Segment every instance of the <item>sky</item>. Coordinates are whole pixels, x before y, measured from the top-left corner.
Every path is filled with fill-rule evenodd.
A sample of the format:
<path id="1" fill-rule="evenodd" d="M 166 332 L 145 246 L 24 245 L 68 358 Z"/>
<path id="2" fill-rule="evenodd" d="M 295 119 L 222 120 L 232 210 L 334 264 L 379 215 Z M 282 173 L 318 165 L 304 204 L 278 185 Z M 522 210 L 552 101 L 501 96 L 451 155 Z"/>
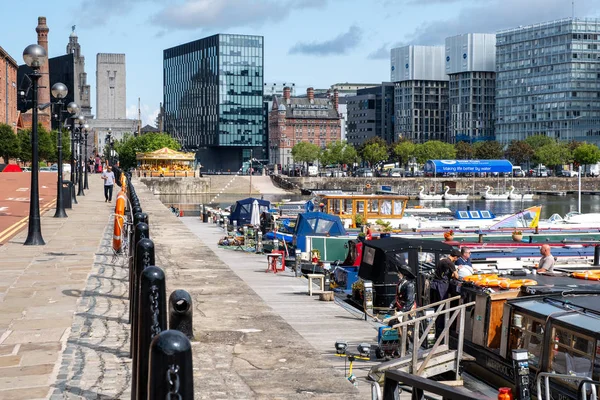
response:
<path id="1" fill-rule="evenodd" d="M 153 125 L 163 98 L 162 87 L 163 78 L 162 59 L 164 49 L 219 33 L 264 35 L 265 82 L 296 83 L 297 92 L 304 92 L 307 87 L 326 88 L 336 83 L 379 83 L 390 79 L 389 49 L 407 44 L 428 45 L 443 44 L 446 37 L 466 33 L 493 33 L 500 30 L 573 16 L 573 0 L 69 0 L 31 0 L 23 4 L 0 0 L 0 45 L 21 65 L 23 48 L 37 40 L 35 29 L 38 16 L 46 16 L 49 29 L 49 57 L 65 54 L 71 27 L 75 25 L 82 53 L 86 59 L 86 70 L 92 90 L 92 114 L 95 110 L 95 66 L 97 53 L 125 53 L 127 73 L 127 117 L 137 118 L 138 102 L 140 98 L 143 124 Z M 600 17 L 600 0 L 574 0 L 575 17 Z"/>

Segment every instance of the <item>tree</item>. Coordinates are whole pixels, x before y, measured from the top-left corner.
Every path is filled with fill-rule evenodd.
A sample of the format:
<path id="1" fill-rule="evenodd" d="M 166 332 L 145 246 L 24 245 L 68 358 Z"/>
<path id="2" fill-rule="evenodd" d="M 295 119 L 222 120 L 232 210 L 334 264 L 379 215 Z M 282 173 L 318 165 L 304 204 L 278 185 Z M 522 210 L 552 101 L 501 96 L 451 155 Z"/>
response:
<path id="1" fill-rule="evenodd" d="M 141 152 L 143 153 L 158 150 L 165 147 L 175 150 L 179 150 L 181 146 L 177 140 L 173 138 L 167 133 L 152 132 L 136 137 L 130 134 L 125 133 L 123 139 L 114 143 L 114 149 L 118 155 L 118 157 L 121 167 L 126 169 L 136 166 L 136 153 Z M 107 145 L 103 154 L 108 155 L 110 151 L 110 146 Z"/>
<path id="2" fill-rule="evenodd" d="M 395 156 L 399 158 L 401 165 L 408 165 L 411 158 L 415 156 L 416 147 L 415 144 L 408 140 L 404 140 L 393 144 L 392 151 Z"/>
<path id="3" fill-rule="evenodd" d="M 38 126 L 38 150 L 39 158 L 48 162 L 56 161 L 56 142 L 52 141 L 51 135 L 40 123 Z"/>
<path id="4" fill-rule="evenodd" d="M 529 162 L 533 157 L 535 152 L 533 148 L 525 141 L 512 141 L 509 145 L 506 151 L 505 155 L 512 163 L 516 165 L 520 165 Z"/>
<path id="5" fill-rule="evenodd" d="M 553 141 L 553 142 L 545 145 L 535 150 L 535 158 L 537 162 L 545 165 L 553 169 L 557 166 L 562 165 L 568 162 L 571 157 L 571 154 L 568 148 L 568 145 L 561 144 Z"/>
<path id="6" fill-rule="evenodd" d="M 525 142 L 530 145 L 533 149 L 538 149 L 544 146 L 555 142 L 555 140 L 554 139 L 543 134 L 538 134 L 536 135 L 530 136 L 525 139 Z"/>
<path id="7" fill-rule="evenodd" d="M 421 144 L 417 145 L 415 151 L 415 155 L 419 163 L 422 164 L 426 163 L 428 160 L 443 159 L 456 159 L 456 150 L 452 144 L 447 143 L 439 141 L 432 140 Z"/>
<path id="8" fill-rule="evenodd" d="M 502 146 L 499 142 L 495 141 L 482 141 L 476 143 L 473 147 L 474 153 L 476 159 L 501 159 L 504 153 Z"/>
<path id="9" fill-rule="evenodd" d="M 345 141 L 335 141 L 330 143 L 321 151 L 319 159 L 322 165 L 329 165 L 352 164 L 357 161 L 358 157 L 356 149 Z"/>
<path id="10" fill-rule="evenodd" d="M 20 152 L 19 141 L 16 134 L 10 126 L 6 124 L 0 124 L 0 156 L 3 156 L 4 162 L 8 164 L 10 158 L 18 158 Z"/>
<path id="11" fill-rule="evenodd" d="M 456 152 L 456 158 L 459 159 L 473 159 L 474 155 L 473 145 L 472 147 L 470 143 L 464 141 L 460 141 L 454 145 Z"/>
<path id="12" fill-rule="evenodd" d="M 306 170 L 308 171 L 308 164 L 315 161 L 320 157 L 321 150 L 319 146 L 315 144 L 307 142 L 300 142 L 295 145 L 292 149 L 292 155 L 295 162 L 299 162 L 307 164 Z"/>
<path id="13" fill-rule="evenodd" d="M 385 160 L 389 159 L 388 147 L 386 142 L 382 138 L 378 137 L 373 137 L 363 143 L 359 152 L 361 158 L 365 161 L 371 166 Z"/>
<path id="14" fill-rule="evenodd" d="M 24 162 L 31 162 L 32 158 L 31 135 L 31 130 L 27 129 L 23 130 L 18 130 L 17 136 L 19 143 L 19 158 Z"/>
<path id="15" fill-rule="evenodd" d="M 597 145 L 585 143 L 578 145 L 573 152 L 574 161 L 581 165 L 585 165 L 584 174 L 587 173 L 587 165 L 595 164 L 600 162 L 600 150 Z"/>

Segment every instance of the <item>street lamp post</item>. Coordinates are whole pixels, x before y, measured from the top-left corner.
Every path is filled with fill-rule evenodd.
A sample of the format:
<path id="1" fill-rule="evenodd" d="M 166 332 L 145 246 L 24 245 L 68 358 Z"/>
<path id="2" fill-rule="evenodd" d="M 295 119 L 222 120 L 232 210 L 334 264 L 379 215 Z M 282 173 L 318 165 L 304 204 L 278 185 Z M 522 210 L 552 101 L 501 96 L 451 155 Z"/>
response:
<path id="1" fill-rule="evenodd" d="M 84 167 L 85 171 L 84 176 L 84 189 L 89 190 L 88 181 L 88 171 L 89 167 L 88 156 L 88 149 L 87 151 L 88 143 L 88 135 L 89 125 L 85 123 L 84 128 Z"/>
<path id="2" fill-rule="evenodd" d="M 77 169 L 79 178 L 78 179 L 78 191 L 77 196 L 85 196 L 83 185 L 83 181 L 82 158 L 82 151 L 83 131 L 85 123 L 86 123 L 85 118 L 82 114 L 77 117 L 77 122 L 79 126 L 78 136 L 78 148 Z"/>
<path id="3" fill-rule="evenodd" d="M 56 104 L 58 111 L 56 115 L 58 119 L 59 125 L 57 149 L 58 151 L 57 197 L 56 208 L 54 218 L 64 218 L 68 217 L 64 209 L 63 194 L 63 169 L 62 146 L 62 115 L 63 111 L 62 108 L 63 104 L 62 99 L 65 98 L 68 93 L 68 88 L 62 83 L 58 82 L 51 87 L 52 96 L 58 100 Z"/>
<path id="4" fill-rule="evenodd" d="M 29 76 L 32 82 L 32 128 L 31 132 L 32 154 L 31 182 L 30 195 L 30 206 L 28 226 L 28 234 L 24 245 L 45 245 L 41 232 L 41 225 L 39 205 L 39 188 L 38 135 L 38 81 L 41 76 L 39 69 L 47 60 L 47 55 L 46 51 L 43 47 L 36 44 L 33 44 L 26 47 L 23 53 L 23 58 L 25 62 L 33 71 Z"/>
<path id="5" fill-rule="evenodd" d="M 112 165 L 112 158 L 111 160 L 112 155 L 112 151 L 111 147 L 112 143 L 112 132 L 111 128 L 108 128 L 108 131 L 106 135 L 105 150 L 106 148 L 106 144 L 108 144 L 109 152 L 108 157 L 106 158 L 108 165 Z"/>

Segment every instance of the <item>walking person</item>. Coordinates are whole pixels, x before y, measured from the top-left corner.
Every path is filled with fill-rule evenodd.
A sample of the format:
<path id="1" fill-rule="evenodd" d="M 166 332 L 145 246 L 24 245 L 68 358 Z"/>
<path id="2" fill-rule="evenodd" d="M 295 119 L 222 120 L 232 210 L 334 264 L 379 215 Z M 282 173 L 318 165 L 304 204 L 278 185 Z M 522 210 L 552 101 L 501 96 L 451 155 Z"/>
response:
<path id="1" fill-rule="evenodd" d="M 113 172 L 111 166 L 107 166 L 106 170 L 103 171 L 101 177 L 104 181 L 104 188 L 105 202 L 111 202 L 112 200 L 112 196 L 113 188 L 115 180 L 115 177 Z"/>

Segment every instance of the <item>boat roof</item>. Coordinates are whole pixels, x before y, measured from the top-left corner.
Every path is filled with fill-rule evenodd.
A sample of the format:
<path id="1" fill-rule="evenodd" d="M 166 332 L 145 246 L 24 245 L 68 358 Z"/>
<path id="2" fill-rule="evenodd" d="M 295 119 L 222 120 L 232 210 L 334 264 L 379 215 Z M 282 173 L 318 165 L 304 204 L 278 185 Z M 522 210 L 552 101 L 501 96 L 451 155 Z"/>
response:
<path id="1" fill-rule="evenodd" d="M 335 198 L 342 199 L 386 199 L 403 200 L 407 200 L 411 199 L 407 196 L 388 194 L 380 195 L 382 194 L 334 194 L 332 195 L 323 195 L 322 198 L 325 199 L 337 199 Z"/>

